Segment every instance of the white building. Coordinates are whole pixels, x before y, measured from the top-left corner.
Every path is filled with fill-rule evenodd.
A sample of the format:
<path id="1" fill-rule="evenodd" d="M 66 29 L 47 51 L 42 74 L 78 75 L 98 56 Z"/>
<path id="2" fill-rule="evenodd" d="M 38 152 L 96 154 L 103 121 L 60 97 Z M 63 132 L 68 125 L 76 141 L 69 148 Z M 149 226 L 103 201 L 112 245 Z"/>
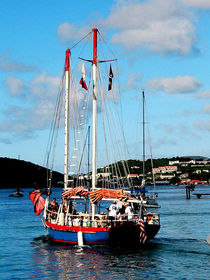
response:
<path id="1" fill-rule="evenodd" d="M 176 161 L 169 161 L 169 165 L 179 164 L 180 163 L 179 160 L 174 160 Z"/>
<path id="2" fill-rule="evenodd" d="M 170 175 L 160 174 L 160 179 L 164 179 L 169 180 L 174 177 L 174 175 Z"/>
<path id="3" fill-rule="evenodd" d="M 168 173 L 172 173 L 177 171 L 177 166 L 160 166 L 162 167 L 154 168 L 153 169 L 153 174 L 154 174 L 163 173 L 161 174 Z"/>

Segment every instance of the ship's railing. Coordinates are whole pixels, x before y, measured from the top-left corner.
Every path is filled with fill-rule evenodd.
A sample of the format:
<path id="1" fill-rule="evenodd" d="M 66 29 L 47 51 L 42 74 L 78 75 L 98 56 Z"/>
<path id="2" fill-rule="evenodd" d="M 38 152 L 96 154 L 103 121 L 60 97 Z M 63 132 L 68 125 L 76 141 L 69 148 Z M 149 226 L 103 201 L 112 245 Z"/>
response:
<path id="1" fill-rule="evenodd" d="M 143 221 L 148 224 L 153 224 L 160 225 L 160 213 L 148 212 L 146 213 L 144 213 L 143 216 Z"/>
<path id="2" fill-rule="evenodd" d="M 144 222 L 148 224 L 160 224 L 160 214 L 158 213 L 149 212 L 145 213 L 140 218 L 139 214 L 133 214 L 132 217 L 128 215 L 125 214 L 116 216 L 117 217 L 111 217 L 107 215 L 109 214 L 96 214 L 93 220 L 91 214 L 80 213 L 74 214 L 67 213 L 61 212 L 56 212 L 48 209 L 46 212 L 47 212 L 47 219 L 49 222 L 61 225 L 72 226 L 94 227 L 108 227 L 115 223 L 115 225 L 128 221 L 131 222 L 139 223 L 140 219 L 143 219 Z"/>

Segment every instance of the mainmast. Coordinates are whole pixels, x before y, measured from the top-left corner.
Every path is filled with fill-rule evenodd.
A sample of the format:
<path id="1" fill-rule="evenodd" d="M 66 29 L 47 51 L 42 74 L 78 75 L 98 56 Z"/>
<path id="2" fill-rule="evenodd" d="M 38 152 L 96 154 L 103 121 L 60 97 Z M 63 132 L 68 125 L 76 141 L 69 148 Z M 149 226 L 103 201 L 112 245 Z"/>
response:
<path id="1" fill-rule="evenodd" d="M 93 62 L 92 60 L 93 66 L 93 110 L 92 129 L 92 189 L 93 191 L 96 187 L 97 183 L 96 171 L 97 173 L 97 161 L 96 157 L 97 147 L 97 70 L 98 64 L 97 45 L 97 35 L 98 29 L 94 29 L 96 28 L 92 29 L 93 33 Z M 95 212 L 96 211 L 95 206 L 96 205 L 92 204 L 92 219 L 94 218 Z"/>
<path id="2" fill-rule="evenodd" d="M 116 59 L 100 61 L 98 60 L 97 45 L 97 41 L 98 29 L 94 28 L 92 29 L 93 35 L 93 59 L 89 60 L 81 58 L 81 59 L 92 63 L 93 71 L 93 105 L 92 103 L 93 108 L 92 127 L 92 183 L 91 188 L 92 190 L 96 189 L 97 185 L 97 155 L 96 157 L 97 151 L 97 79 L 98 63 L 104 62 L 115 61 Z M 92 218 L 93 220 L 96 212 L 96 209 L 95 204 L 92 204 Z"/>
<path id="3" fill-rule="evenodd" d="M 69 164 L 69 98 L 70 80 L 70 51 L 68 48 L 66 51 L 65 70 L 66 83 L 65 100 L 65 134 L 64 153 L 64 192 L 68 187 L 68 180 L 69 172 L 68 168 Z"/>

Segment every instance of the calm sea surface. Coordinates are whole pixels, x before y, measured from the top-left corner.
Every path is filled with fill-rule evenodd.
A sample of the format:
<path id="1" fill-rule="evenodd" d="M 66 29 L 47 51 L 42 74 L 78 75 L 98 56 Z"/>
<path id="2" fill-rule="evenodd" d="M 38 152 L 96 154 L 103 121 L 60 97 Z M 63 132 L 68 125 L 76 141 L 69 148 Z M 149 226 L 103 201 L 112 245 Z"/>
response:
<path id="1" fill-rule="evenodd" d="M 13 198 L 7 196 L 14 190 L 0 190 L 0 238 L 1 242 L 0 251 L 0 279 L 102 279 L 210 279 L 210 246 L 205 242 L 206 238 L 210 233 L 210 196 L 204 196 L 198 199 L 192 194 L 190 200 L 186 200 L 184 188 L 172 186 L 158 186 L 158 201 L 161 206 L 161 227 L 160 231 L 156 237 L 146 249 L 113 249 L 106 246 L 88 246 L 82 247 L 50 244 L 47 240 L 47 234 L 44 229 L 40 218 L 34 215 L 32 204 L 28 197 L 29 189 L 25 190 L 24 198 Z M 195 187 L 195 192 L 206 192 L 210 193 L 210 186 Z M 60 190 L 55 190 L 54 195 L 58 200 L 60 195 Z"/>

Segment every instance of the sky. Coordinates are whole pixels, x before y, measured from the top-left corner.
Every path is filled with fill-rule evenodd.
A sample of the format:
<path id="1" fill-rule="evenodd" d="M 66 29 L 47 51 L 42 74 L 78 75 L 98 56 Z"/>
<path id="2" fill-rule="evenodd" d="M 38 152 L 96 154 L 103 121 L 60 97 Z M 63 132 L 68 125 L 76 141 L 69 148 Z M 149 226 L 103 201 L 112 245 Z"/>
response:
<path id="1" fill-rule="evenodd" d="M 134 135 L 138 121 L 137 113 L 141 104 L 141 90 L 145 91 L 147 112 L 149 116 L 150 134 L 154 158 L 192 155 L 210 157 L 209 139 L 210 133 L 210 43 L 210 0 L 132 0 L 122 1 L 114 0 L 99 1 L 93 0 L 88 1 L 22 0 L 0 1 L 0 19 L 1 33 L 0 56 L 0 90 L 1 94 L 0 113 L 0 157 L 17 158 L 37 164 L 43 165 L 49 131 L 49 123 L 60 78 L 64 63 L 65 50 L 78 41 L 93 28 L 97 28 L 117 55 L 122 93 L 118 102 L 123 110 L 125 135 L 129 152 L 129 157 L 135 159 L 141 159 L 141 154 L 136 150 L 137 139 Z M 56 169 L 62 172 L 62 155 Z"/>

